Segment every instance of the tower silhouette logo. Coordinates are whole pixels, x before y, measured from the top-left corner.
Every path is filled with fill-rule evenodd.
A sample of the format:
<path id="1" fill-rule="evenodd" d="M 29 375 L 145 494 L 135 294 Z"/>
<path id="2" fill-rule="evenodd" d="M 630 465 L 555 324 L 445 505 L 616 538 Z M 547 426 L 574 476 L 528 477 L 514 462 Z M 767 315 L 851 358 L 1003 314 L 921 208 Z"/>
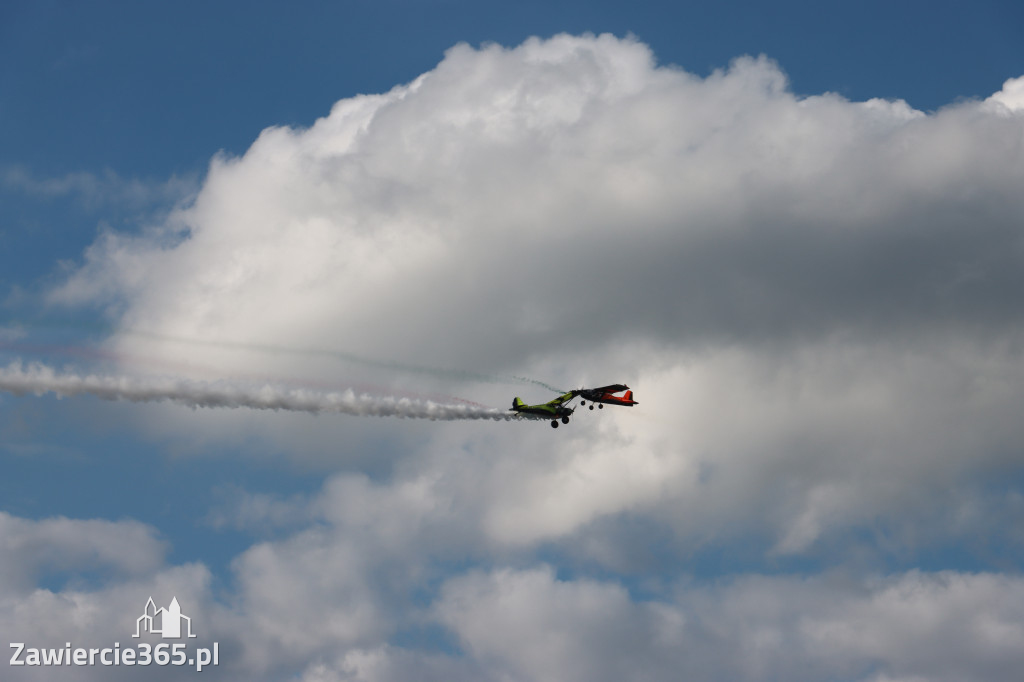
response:
<path id="1" fill-rule="evenodd" d="M 145 605 L 143 615 L 138 618 L 134 638 L 139 638 L 144 631 L 153 634 L 160 634 L 163 639 L 177 639 L 182 637 L 182 623 L 185 623 L 185 632 L 188 638 L 194 638 L 198 635 L 192 634 L 191 618 L 181 613 L 181 609 L 176 597 L 172 597 L 170 605 L 166 608 L 157 608 L 151 595 Z"/>

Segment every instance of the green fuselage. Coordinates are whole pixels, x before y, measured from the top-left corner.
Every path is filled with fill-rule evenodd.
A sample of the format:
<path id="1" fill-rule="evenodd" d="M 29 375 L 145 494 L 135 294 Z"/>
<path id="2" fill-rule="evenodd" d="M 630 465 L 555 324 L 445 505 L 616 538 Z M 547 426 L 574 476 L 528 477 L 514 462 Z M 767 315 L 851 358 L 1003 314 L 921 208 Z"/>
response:
<path id="1" fill-rule="evenodd" d="M 527 405 L 518 397 L 514 398 L 512 409 L 516 412 L 522 414 L 534 415 L 541 418 L 555 419 L 572 414 L 573 410 L 563 405 L 573 399 L 576 395 L 572 392 L 568 392 L 549 402 L 535 405 Z"/>

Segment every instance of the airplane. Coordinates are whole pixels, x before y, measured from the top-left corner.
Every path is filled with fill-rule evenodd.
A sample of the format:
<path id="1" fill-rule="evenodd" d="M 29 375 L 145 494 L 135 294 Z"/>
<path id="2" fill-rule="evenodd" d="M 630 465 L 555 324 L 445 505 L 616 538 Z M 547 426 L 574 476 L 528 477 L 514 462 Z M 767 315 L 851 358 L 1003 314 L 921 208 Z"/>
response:
<path id="1" fill-rule="evenodd" d="M 623 384 L 616 384 L 597 388 L 589 389 L 577 389 L 571 392 L 581 397 L 580 406 L 585 405 L 587 400 L 591 401 L 590 410 L 594 409 L 596 403 L 599 409 L 603 409 L 604 404 L 627 406 L 637 405 L 639 403 L 633 400 L 633 394 L 629 387 Z M 627 392 L 622 396 L 617 396 L 613 394 L 625 391 Z"/>
<path id="2" fill-rule="evenodd" d="M 546 403 L 535 405 L 527 405 L 518 397 L 514 398 L 512 409 L 520 418 L 537 419 L 551 419 L 551 428 L 558 428 L 559 418 L 563 424 L 569 424 L 569 416 L 573 413 L 574 409 L 565 406 L 576 397 L 576 391 L 570 391 Z"/>

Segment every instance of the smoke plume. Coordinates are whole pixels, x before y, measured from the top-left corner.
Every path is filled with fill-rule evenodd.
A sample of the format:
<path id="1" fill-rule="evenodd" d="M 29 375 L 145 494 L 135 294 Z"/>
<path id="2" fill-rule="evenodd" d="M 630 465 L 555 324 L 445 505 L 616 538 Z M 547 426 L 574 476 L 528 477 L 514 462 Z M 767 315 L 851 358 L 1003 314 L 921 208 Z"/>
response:
<path id="1" fill-rule="evenodd" d="M 51 393 L 61 396 L 88 394 L 107 400 L 122 400 L 134 402 L 168 401 L 195 408 L 242 408 L 304 412 L 314 414 L 325 413 L 438 420 L 508 420 L 513 416 L 505 410 L 467 404 L 449 404 L 414 398 L 357 394 L 351 389 L 335 392 L 323 392 L 297 388 L 235 384 L 221 381 L 211 382 L 164 378 L 134 378 L 125 376 L 81 375 L 57 372 L 53 368 L 36 363 L 24 367 L 18 362 L 0 370 L 0 390 L 20 395 L 31 393 L 37 395 Z"/>

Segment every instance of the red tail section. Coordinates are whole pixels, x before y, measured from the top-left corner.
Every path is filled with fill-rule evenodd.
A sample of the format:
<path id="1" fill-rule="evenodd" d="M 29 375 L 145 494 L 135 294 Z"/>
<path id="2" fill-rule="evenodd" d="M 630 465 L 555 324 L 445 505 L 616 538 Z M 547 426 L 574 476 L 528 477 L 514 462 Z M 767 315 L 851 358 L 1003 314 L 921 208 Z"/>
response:
<path id="1" fill-rule="evenodd" d="M 624 400 L 628 402 L 633 400 L 633 393 L 630 389 L 630 391 L 627 391 L 624 395 Z"/>

